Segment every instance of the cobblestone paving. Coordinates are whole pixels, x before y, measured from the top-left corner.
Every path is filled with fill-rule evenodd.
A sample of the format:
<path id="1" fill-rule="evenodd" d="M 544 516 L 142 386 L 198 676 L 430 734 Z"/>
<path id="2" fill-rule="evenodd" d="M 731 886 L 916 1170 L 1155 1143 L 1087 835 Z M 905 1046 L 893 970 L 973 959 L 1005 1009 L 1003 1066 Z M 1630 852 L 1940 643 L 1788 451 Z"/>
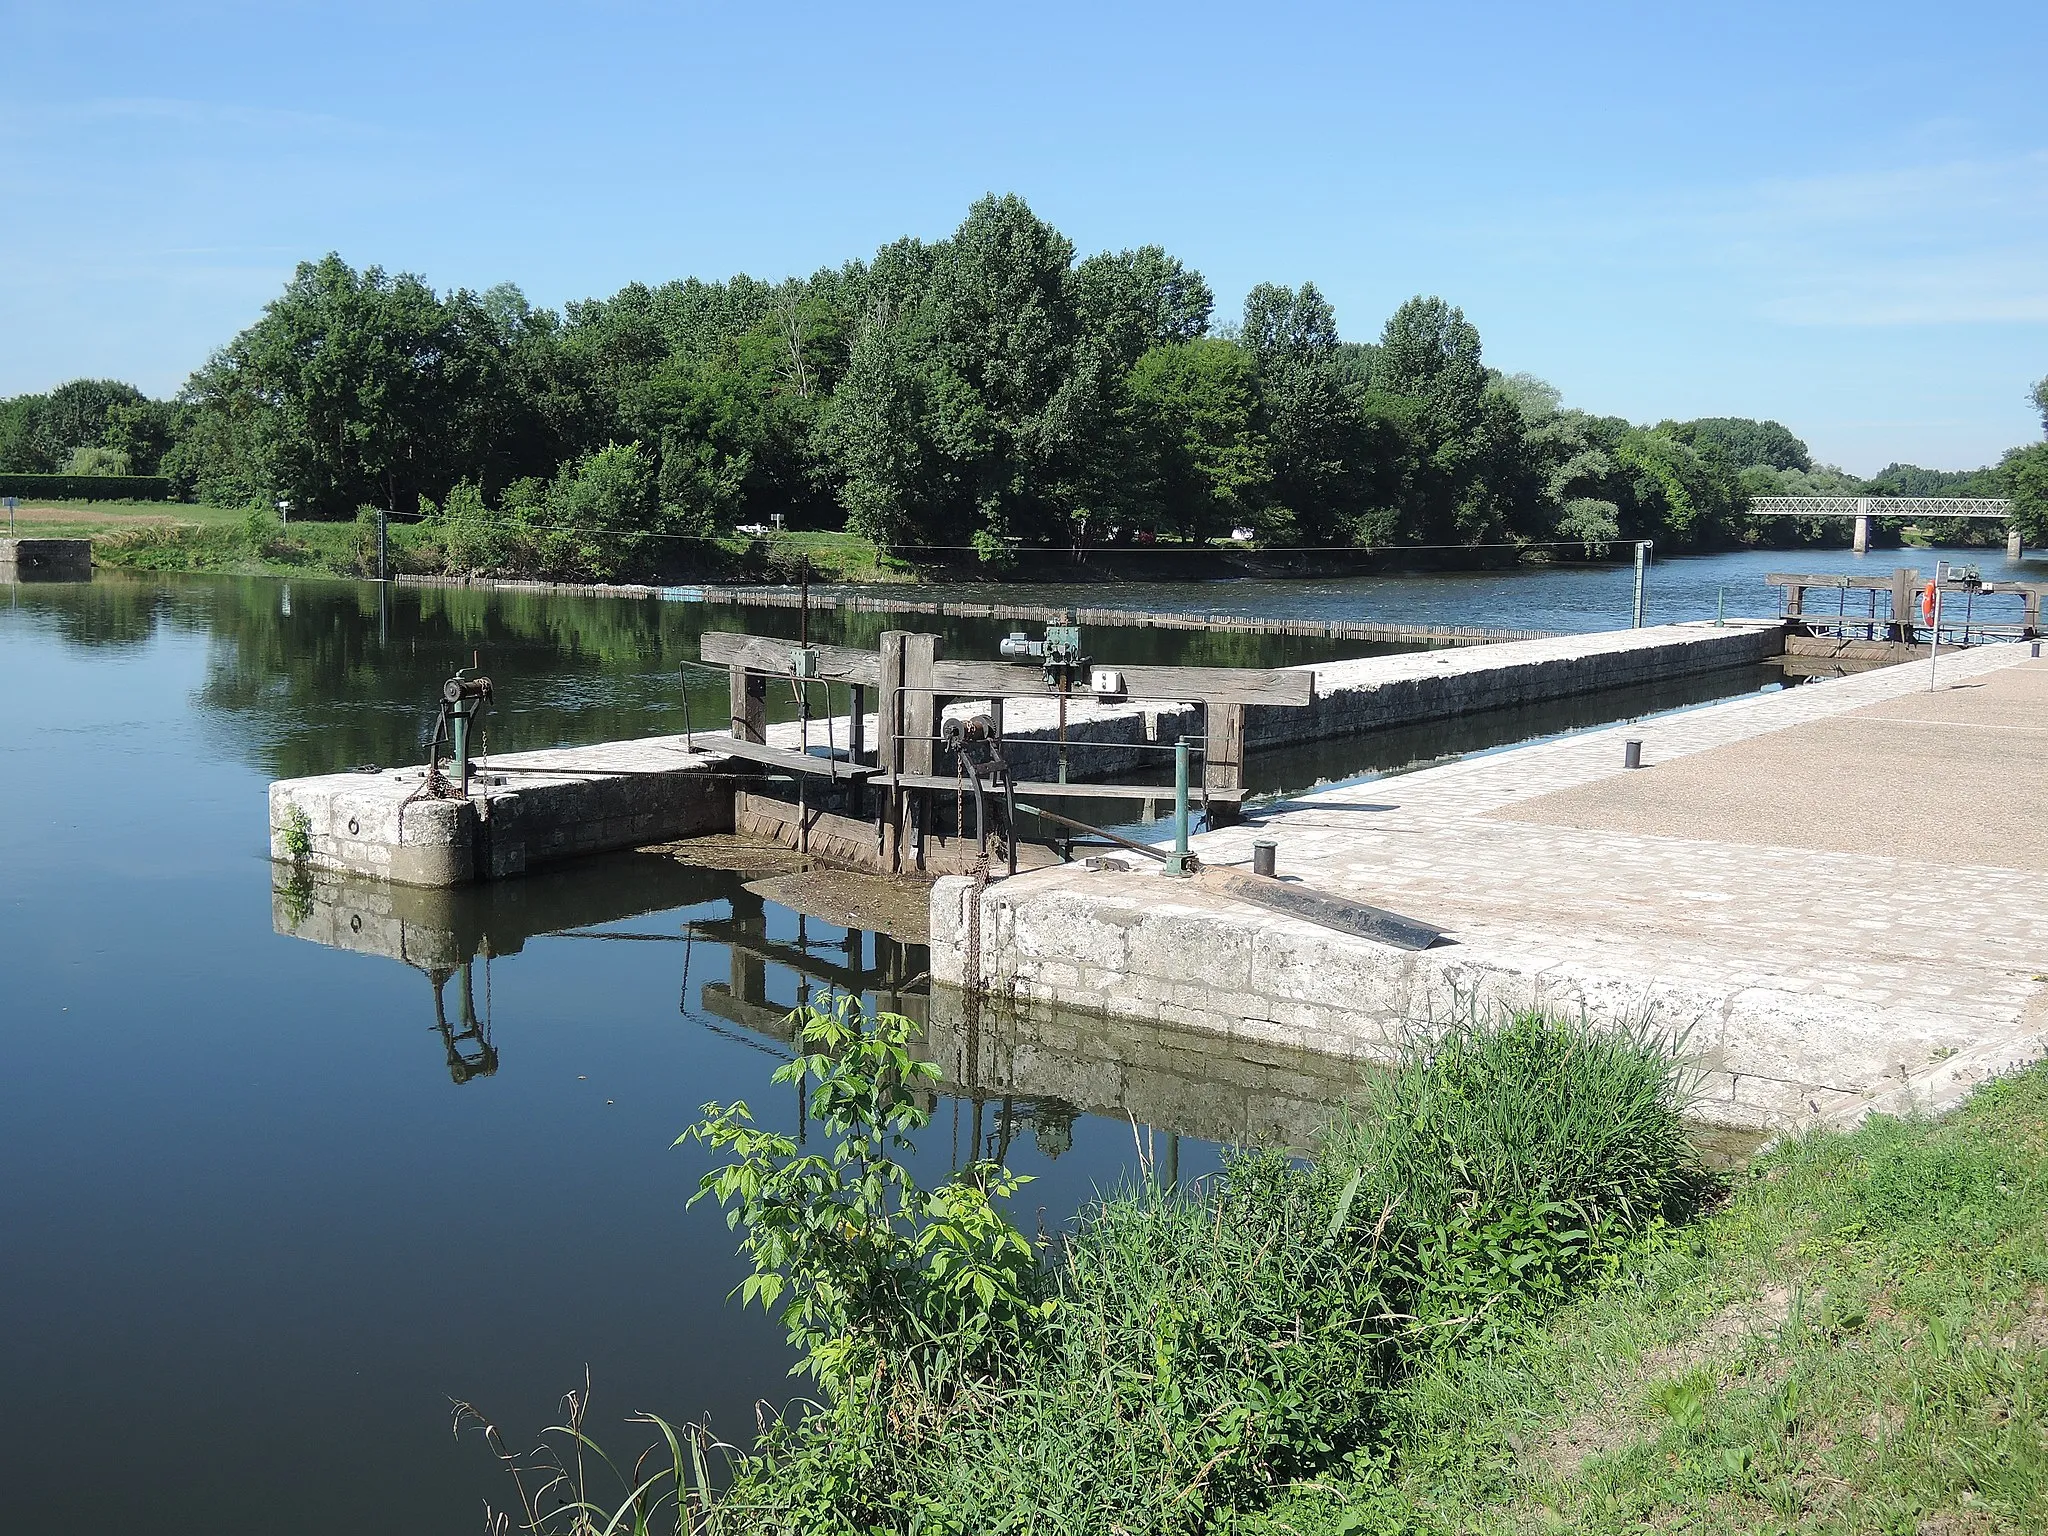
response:
<path id="1" fill-rule="evenodd" d="M 2041 1055 L 2048 1026 L 2048 919 L 2038 870 L 1742 843 L 1738 826 L 1723 840 L 1545 825 L 1529 803 L 1621 775 L 1623 737 L 1640 737 L 1646 763 L 1666 763 L 1904 698 L 1929 686 L 1924 663 L 1734 700 L 1642 725 L 1610 728 L 1392 778 L 1300 796 L 1246 826 L 1198 837 L 1195 850 L 1208 864 L 1248 864 L 1255 837 L 1277 841 L 1281 873 L 1443 926 L 1457 942 L 1410 955 L 1137 874 L 1050 870 L 992 889 L 983 899 L 985 979 L 1020 994 L 1333 1051 L 1379 1052 L 1401 1029 L 1476 1003 L 1546 1000 L 1610 1019 L 1636 1018 L 1684 1036 L 1703 1074 L 1703 1115 L 1724 1123 L 1777 1127 L 1907 1104 L 1946 1104 L 1985 1076 Z M 2022 647 L 2003 645 L 1943 657 L 1938 678 L 1946 690 L 2029 662 Z M 958 980 L 960 959 L 947 946 L 965 923 L 961 892 L 945 884 L 934 896 L 934 973 Z M 2013 816 L 2040 816 L 2038 757 L 2005 810 Z"/>

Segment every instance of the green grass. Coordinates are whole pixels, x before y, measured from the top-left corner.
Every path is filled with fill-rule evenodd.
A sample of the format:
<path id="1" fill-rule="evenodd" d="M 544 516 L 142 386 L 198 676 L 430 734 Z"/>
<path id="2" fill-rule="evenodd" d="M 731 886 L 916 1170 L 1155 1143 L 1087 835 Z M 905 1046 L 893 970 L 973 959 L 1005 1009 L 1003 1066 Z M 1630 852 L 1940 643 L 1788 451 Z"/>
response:
<path id="1" fill-rule="evenodd" d="M 883 555 L 872 541 L 855 534 L 828 531 L 791 531 L 754 538 L 732 533 L 718 542 L 730 556 L 760 562 L 768 579 L 795 581 L 806 563 L 815 582 L 880 583 L 916 582 L 919 571 L 907 562 Z"/>
<path id="2" fill-rule="evenodd" d="M 66 516 L 20 523 L 24 537 L 92 537 L 100 564 L 126 569 L 284 575 L 319 574 L 354 577 L 371 574 L 371 548 L 363 524 L 299 520 L 283 525 L 247 510 L 173 503 L 37 502 L 37 507 L 60 509 Z M 760 537 L 730 534 L 708 546 L 658 546 L 658 552 L 679 562 L 689 578 L 796 582 L 807 563 L 813 582 L 901 583 L 919 579 L 915 567 L 882 555 L 871 541 L 851 534 L 819 531 L 779 533 Z M 388 534 L 394 571 L 439 570 L 439 556 L 414 524 L 393 521 Z"/>
<path id="3" fill-rule="evenodd" d="M 19 537 L 61 537 L 66 538 L 110 536 L 151 524 L 139 521 L 146 518 L 157 525 L 182 524 L 206 527 L 239 524 L 246 514 L 241 510 L 195 504 L 130 500 L 94 501 L 24 498 L 17 513 L 14 532 Z M 7 532 L 5 515 L 0 513 L 0 534 Z"/>
<path id="4" fill-rule="evenodd" d="M 1625 1269 L 1602 1291 L 1497 1348 L 1433 1360 L 1389 1399 L 1392 1458 L 1384 1474 L 1300 1486 L 1247 1529 L 1276 1533 L 1585 1531 L 2015 1533 L 2048 1529 L 2048 1067 L 1988 1087 L 1939 1123 L 1874 1120 L 1855 1133 L 1815 1135 L 1773 1152 L 1747 1170 L 1724 1207 Z"/>
<path id="5" fill-rule="evenodd" d="M 285 525 L 249 512 L 204 509 L 214 515 L 198 520 L 129 525 L 93 533 L 95 561 L 104 566 L 137 570 L 250 574 L 362 576 L 372 573 L 372 548 L 359 524 L 301 521 Z"/>

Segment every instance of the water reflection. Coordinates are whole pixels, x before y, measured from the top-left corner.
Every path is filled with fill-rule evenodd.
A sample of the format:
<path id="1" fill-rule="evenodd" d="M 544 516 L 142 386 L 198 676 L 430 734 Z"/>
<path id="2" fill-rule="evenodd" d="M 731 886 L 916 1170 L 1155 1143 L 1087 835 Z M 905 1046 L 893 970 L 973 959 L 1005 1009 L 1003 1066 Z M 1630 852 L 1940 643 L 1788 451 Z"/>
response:
<path id="1" fill-rule="evenodd" d="M 914 937 L 838 925 L 764 899 L 744 872 L 698 867 L 658 854 L 634 854 L 575 865 L 549 878 L 443 891 L 394 886 L 318 872 L 280 877 L 272 892 L 275 930 L 338 950 L 399 961 L 422 973 L 430 986 L 432 1023 L 458 1085 L 498 1070 L 492 1013 L 501 963 L 540 940 L 672 945 L 680 1013 L 698 1027 L 782 1060 L 793 1054 L 792 1012 L 848 994 L 921 1025 L 921 1053 L 942 1072 L 929 1109 L 955 1100 L 949 1157 L 955 1167 L 979 1155 L 1004 1161 L 1024 1134 L 1048 1160 L 1071 1151 L 1076 1120 L 1089 1114 L 1211 1144 L 1303 1146 L 1358 1083 L 1358 1065 L 1342 1059 L 1016 1002 L 970 1008 L 958 992 L 930 987 L 928 949 Z"/>

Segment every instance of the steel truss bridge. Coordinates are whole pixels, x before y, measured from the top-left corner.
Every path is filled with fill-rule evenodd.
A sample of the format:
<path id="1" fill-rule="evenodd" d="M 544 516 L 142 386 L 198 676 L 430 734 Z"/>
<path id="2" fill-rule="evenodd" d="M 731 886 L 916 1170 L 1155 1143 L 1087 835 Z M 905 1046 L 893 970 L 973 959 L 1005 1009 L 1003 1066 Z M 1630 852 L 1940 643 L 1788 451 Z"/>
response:
<path id="1" fill-rule="evenodd" d="M 1845 517 L 1854 519 L 1853 549 L 1858 554 L 1867 552 L 1870 521 L 1872 517 L 1994 520 L 2011 524 L 2012 502 L 1998 498 L 1876 497 L 1806 497 L 1772 496 L 1753 498 L 1749 509 L 1752 516 Z M 2007 543 L 2007 558 L 2018 559 L 2021 554 L 2021 536 L 2017 528 L 2009 528 Z"/>
<path id="2" fill-rule="evenodd" d="M 2011 501 L 1993 498 L 1901 498 L 1832 496 L 1828 497 L 1753 497 L 1749 511 L 1754 515 L 1880 517 L 1921 516 L 1948 519 L 1960 518 L 2010 521 Z"/>

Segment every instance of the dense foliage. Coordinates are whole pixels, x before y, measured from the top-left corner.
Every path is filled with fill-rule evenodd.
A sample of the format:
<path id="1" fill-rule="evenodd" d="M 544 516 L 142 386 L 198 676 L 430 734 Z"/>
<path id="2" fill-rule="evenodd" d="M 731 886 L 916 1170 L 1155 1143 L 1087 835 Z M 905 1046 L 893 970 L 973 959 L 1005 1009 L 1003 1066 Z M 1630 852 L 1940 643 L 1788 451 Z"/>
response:
<path id="1" fill-rule="evenodd" d="M 649 569 L 703 538 L 782 515 L 791 528 L 844 527 L 888 546 L 975 552 L 996 563 L 1022 545 L 1219 539 L 1241 529 L 1271 544 L 1473 547 L 1650 538 L 1672 551 L 1759 537 L 1743 514 L 1750 495 L 1963 490 L 1947 473 L 1895 466 L 1869 485 L 1823 465 L 1781 423 L 1721 417 L 1645 426 L 1569 408 L 1542 380 L 1489 369 L 1471 321 L 1441 298 L 1411 298 L 1367 341 L 1347 341 L 1315 284 L 1255 286 L 1235 319 L 1219 324 L 1205 279 L 1157 246 L 1085 256 L 1016 196 L 985 197 L 944 241 L 906 239 L 809 278 L 632 284 L 608 298 L 537 310 L 513 286 L 439 294 L 417 276 L 353 269 L 337 255 L 301 265 L 281 296 L 192 376 L 175 402 L 149 401 L 127 384 L 86 380 L 0 403 L 0 471 L 167 475 L 183 496 L 221 505 L 288 503 L 294 515 L 342 520 L 364 505 L 448 517 L 447 568 L 604 576 Z M 1971 493 L 2005 492 L 2016 473 L 2011 460 L 1968 481 Z"/>
<path id="2" fill-rule="evenodd" d="M 160 476 L 82 472 L 51 474 L 0 472 L 0 494 L 25 499 L 164 501 L 170 497 L 172 489 L 169 481 Z M 74 458 L 101 453 L 99 449 L 82 449 Z"/>
<path id="3" fill-rule="evenodd" d="M 1218 1180 L 1190 1189 L 1144 1187 L 1097 1203 L 1039 1267 L 1033 1247 L 1002 1213 L 1016 1182 L 979 1163 L 935 1193 L 916 1188 L 896 1156 L 923 1118 L 915 1097 L 930 1075 L 907 1054 L 908 1021 L 865 1018 L 852 1003 L 804 1021 L 805 1056 L 778 1076 L 811 1083 L 810 1107 L 829 1137 L 823 1150 L 754 1129 L 741 1106 L 713 1106 L 691 1135 L 733 1156 L 703 1187 L 727 1207 L 754 1265 L 746 1298 L 778 1304 L 825 1401 L 770 1426 L 721 1504 L 734 1529 L 795 1532 L 1202 1531 L 1294 1480 L 1341 1466 L 1357 1477 L 1386 1464 L 1386 1396 L 1417 1361 L 1494 1342 L 1534 1319 L 1690 1209 L 1707 1186 L 1680 1122 L 1683 1085 L 1655 1043 L 1530 1013 L 1471 1022 L 1427 1043 L 1372 1083 L 1358 1112 L 1305 1163 L 1273 1151 L 1233 1154 Z"/>

